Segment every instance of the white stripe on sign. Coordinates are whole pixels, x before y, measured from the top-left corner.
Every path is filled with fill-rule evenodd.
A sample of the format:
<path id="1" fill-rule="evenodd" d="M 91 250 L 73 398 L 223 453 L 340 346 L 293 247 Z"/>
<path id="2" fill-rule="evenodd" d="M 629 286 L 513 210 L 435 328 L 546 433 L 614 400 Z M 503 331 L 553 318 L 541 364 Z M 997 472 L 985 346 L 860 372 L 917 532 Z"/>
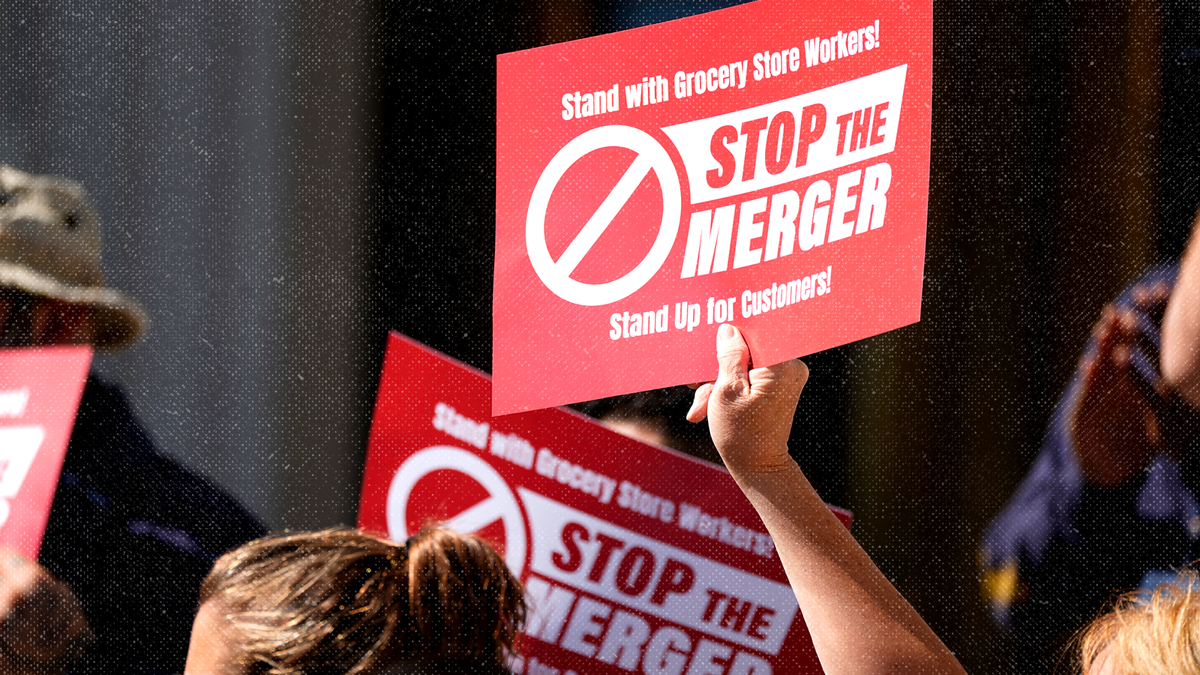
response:
<path id="1" fill-rule="evenodd" d="M 790 587 L 708 559 L 604 521 L 523 488 L 517 489 L 526 510 L 533 541 L 530 569 L 537 574 L 678 625 L 776 656 L 799 610 Z"/>
<path id="2" fill-rule="evenodd" d="M 627 169 L 622 177 L 555 264 L 560 274 L 565 277 L 571 274 L 611 223 L 653 167 L 648 157 L 639 154 Z"/>
<path id="3" fill-rule="evenodd" d="M 895 149 L 902 107 L 907 66 L 903 65 L 819 90 L 747 109 L 663 128 L 683 159 L 693 205 L 731 197 L 777 186 L 889 153 Z M 712 150 L 723 145 L 729 154 L 726 159 L 735 163 L 730 174 L 711 184 L 708 173 L 722 169 Z M 814 128 L 818 121 L 805 116 L 803 111 L 811 105 L 821 109 L 822 130 Z M 771 173 L 767 166 L 767 153 L 784 162 L 777 173 Z M 733 133 L 721 137 L 717 132 L 723 129 Z"/>
<path id="4" fill-rule="evenodd" d="M 465 533 L 475 533 L 501 518 L 502 503 L 496 497 L 490 497 L 463 511 L 446 521 L 445 526 L 456 532 Z"/>

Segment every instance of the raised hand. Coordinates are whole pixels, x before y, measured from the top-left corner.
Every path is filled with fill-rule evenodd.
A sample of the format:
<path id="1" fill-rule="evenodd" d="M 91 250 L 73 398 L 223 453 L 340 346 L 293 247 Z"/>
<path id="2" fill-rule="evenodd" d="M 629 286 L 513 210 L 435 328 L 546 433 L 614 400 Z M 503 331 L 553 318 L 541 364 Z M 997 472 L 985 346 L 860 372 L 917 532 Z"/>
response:
<path id="1" fill-rule="evenodd" d="M 1070 429 L 1076 454 L 1086 479 L 1093 484 L 1108 487 L 1119 485 L 1146 466 L 1154 456 L 1156 447 L 1150 430 L 1154 427 L 1154 418 L 1147 390 L 1139 386 L 1132 371 L 1131 350 L 1137 347 L 1136 325 L 1130 313 L 1120 312 L 1109 304 L 1093 329 L 1094 353 L 1086 356 L 1080 365 L 1078 391 L 1070 413 Z"/>
<path id="2" fill-rule="evenodd" d="M 1159 372 L 1160 337 L 1154 326 L 1161 322 L 1170 289 L 1163 283 L 1133 289 L 1133 309 L 1119 309 L 1114 305 L 1106 306 L 1093 330 L 1093 349 L 1080 363 L 1078 388 L 1070 411 L 1069 426 L 1075 452 L 1086 479 L 1099 486 L 1114 488 L 1145 468 L 1157 453 L 1180 458 L 1200 430 L 1200 415 Z"/>
<path id="3" fill-rule="evenodd" d="M 717 381 L 698 386 L 688 420 L 695 422 L 708 418 L 713 440 L 728 468 L 750 471 L 772 471 L 791 464 L 787 444 L 797 403 L 808 377 L 808 368 L 797 359 L 763 368 L 748 369 L 750 357 L 749 349 L 736 327 L 724 323 L 718 330 L 717 354 L 719 373 Z"/>
<path id="4" fill-rule="evenodd" d="M 803 614 L 823 669 L 827 675 L 876 675 L 908 673 L 927 675 L 962 675 L 963 669 L 928 626 L 880 572 L 816 493 L 788 453 L 787 442 L 797 402 L 809 374 L 805 365 L 795 360 L 764 368 L 749 369 L 750 351 L 738 330 L 726 324 L 718 329 L 717 358 L 720 372 L 716 381 L 698 386 L 688 419 L 696 422 L 707 417 L 713 440 L 732 476 L 756 510 L 770 534 Z"/>

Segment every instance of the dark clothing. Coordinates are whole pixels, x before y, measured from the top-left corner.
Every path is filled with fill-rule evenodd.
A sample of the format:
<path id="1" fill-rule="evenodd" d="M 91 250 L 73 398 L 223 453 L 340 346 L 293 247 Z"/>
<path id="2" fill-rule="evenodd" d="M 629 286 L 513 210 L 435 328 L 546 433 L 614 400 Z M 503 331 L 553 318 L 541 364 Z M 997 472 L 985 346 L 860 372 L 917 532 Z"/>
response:
<path id="1" fill-rule="evenodd" d="M 1200 509 L 1197 505 L 1197 483 L 1174 461 L 1160 456 L 1143 472 L 1115 489 L 1104 489 L 1085 483 L 1069 435 L 1069 413 L 1081 385 L 1078 371 L 1054 410 L 1040 453 L 1010 502 L 988 528 L 981 546 L 985 593 L 996 621 L 1013 632 L 1022 658 L 1029 658 L 1025 672 L 1049 672 L 1061 655 L 1060 649 L 1076 631 L 1097 615 L 1114 593 L 1170 580 L 1175 570 L 1197 556 L 1197 538 L 1200 534 Z M 1117 297 L 1118 308 L 1135 310 L 1152 344 L 1161 344 L 1161 316 L 1147 316 L 1132 303 L 1133 286 L 1164 281 L 1173 285 L 1178 269 L 1171 266 L 1153 269 Z M 1133 365 L 1149 379 L 1157 379 L 1158 354 L 1141 359 L 1135 354 Z M 1183 466 L 1196 465 L 1195 453 L 1190 453 Z M 1095 353 L 1095 343 L 1088 343 L 1088 353 Z"/>
<path id="2" fill-rule="evenodd" d="M 191 627 L 197 606 L 199 585 L 218 555 L 264 533 L 264 528 L 237 503 L 211 483 L 158 452 L 146 432 L 141 428 L 121 390 L 91 375 L 86 383 L 39 558 L 41 563 L 70 586 L 81 600 L 98 642 L 71 673 L 182 673 Z"/>

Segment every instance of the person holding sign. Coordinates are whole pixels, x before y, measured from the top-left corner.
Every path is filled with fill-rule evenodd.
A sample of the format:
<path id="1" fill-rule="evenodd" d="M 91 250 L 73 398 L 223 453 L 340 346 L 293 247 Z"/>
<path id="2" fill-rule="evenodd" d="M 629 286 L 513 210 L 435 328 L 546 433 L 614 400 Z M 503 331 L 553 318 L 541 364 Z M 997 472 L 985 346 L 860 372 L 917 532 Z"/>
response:
<path id="1" fill-rule="evenodd" d="M 130 673 L 177 672 L 183 664 L 200 582 L 219 554 L 264 533 L 261 525 L 228 495 L 160 452 L 135 417 L 123 391 L 92 374 L 85 385 L 37 563 L 23 559 L 25 572 L 19 577 L 0 571 L 0 655 L 14 665 L 3 673 L 113 672 Z M 32 175 L 0 165 L 0 347 L 32 347 L 86 344 L 115 351 L 134 343 L 145 328 L 145 316 L 136 302 L 105 286 L 100 261 L 100 226 L 79 184 L 56 177 Z M 35 656 L 23 655 L 29 626 L 61 626 L 44 634 L 51 641 Z M 96 638 L 84 652 L 89 625 Z"/>
<path id="2" fill-rule="evenodd" d="M 720 325 L 717 340 L 718 379 L 698 386 L 688 419 L 695 422 L 708 418 L 712 438 L 731 475 L 758 512 L 771 535 L 806 622 L 823 669 L 827 675 L 886 673 L 960 674 L 965 672 L 953 655 L 887 579 L 819 497 L 788 452 L 787 441 L 798 400 L 809 374 L 806 365 L 795 359 L 769 367 L 749 369 L 750 351 L 739 331 L 730 324 Z"/>

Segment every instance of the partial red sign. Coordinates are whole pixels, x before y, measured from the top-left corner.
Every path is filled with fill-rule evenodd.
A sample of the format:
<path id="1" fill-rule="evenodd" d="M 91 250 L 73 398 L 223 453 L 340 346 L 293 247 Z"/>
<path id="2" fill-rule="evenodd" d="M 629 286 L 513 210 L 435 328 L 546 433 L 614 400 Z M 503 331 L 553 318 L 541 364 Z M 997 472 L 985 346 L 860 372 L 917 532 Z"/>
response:
<path id="1" fill-rule="evenodd" d="M 491 385 L 488 377 L 397 334 L 390 335 L 370 437 L 358 526 L 384 532 L 401 542 L 428 521 L 443 522 L 455 530 L 481 534 L 497 544 L 511 569 L 525 582 L 531 606 L 524 659 L 516 671 L 530 675 L 614 674 L 680 675 L 684 673 L 775 674 L 822 672 L 770 536 L 748 502 L 725 470 L 665 448 L 639 443 L 565 409 L 549 409 L 497 418 L 490 417 Z M 837 512 L 848 526 L 849 514 Z"/>
<path id="2" fill-rule="evenodd" d="M 31 558 L 37 558 L 92 356 L 90 347 L 49 347 L 41 348 L 0 350 L 0 545 L 17 549 Z"/>
<path id="3" fill-rule="evenodd" d="M 915 322 L 919 317 L 924 255 L 930 137 L 931 63 L 931 2 L 764 0 L 639 29 L 499 56 L 497 66 L 497 184 L 493 413 L 503 414 L 716 377 L 713 345 L 718 324 L 731 321 L 744 330 L 757 365 L 770 365 Z"/>

